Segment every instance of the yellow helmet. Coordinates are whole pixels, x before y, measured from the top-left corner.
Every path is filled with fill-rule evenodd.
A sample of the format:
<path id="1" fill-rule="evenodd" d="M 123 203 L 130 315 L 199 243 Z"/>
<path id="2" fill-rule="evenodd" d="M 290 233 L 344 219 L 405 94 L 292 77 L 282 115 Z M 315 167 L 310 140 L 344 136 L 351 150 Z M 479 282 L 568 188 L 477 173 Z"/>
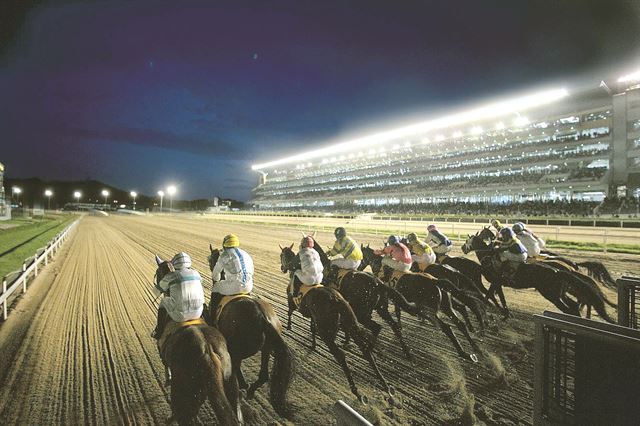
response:
<path id="1" fill-rule="evenodd" d="M 225 235 L 223 242 L 223 246 L 224 248 L 237 247 L 240 245 L 238 237 L 234 234 L 230 234 L 226 236 Z"/>
<path id="2" fill-rule="evenodd" d="M 498 220 L 497 219 L 493 219 L 490 224 L 496 228 L 501 228 L 502 226 L 501 222 Z"/>

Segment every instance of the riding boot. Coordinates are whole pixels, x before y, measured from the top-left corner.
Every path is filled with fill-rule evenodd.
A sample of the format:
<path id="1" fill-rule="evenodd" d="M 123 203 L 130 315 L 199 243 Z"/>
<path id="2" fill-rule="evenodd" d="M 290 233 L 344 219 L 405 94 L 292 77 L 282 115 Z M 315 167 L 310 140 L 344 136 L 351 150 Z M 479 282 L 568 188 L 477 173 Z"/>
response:
<path id="1" fill-rule="evenodd" d="M 161 337 L 167 322 L 169 318 L 168 313 L 166 309 L 161 306 L 158 311 L 157 321 L 157 325 L 150 336 L 158 340 Z"/>
<path id="2" fill-rule="evenodd" d="M 217 312 L 218 306 L 224 296 L 223 294 L 215 292 L 213 292 L 211 296 L 210 304 L 211 310 L 211 318 L 212 322 L 216 322 Z"/>

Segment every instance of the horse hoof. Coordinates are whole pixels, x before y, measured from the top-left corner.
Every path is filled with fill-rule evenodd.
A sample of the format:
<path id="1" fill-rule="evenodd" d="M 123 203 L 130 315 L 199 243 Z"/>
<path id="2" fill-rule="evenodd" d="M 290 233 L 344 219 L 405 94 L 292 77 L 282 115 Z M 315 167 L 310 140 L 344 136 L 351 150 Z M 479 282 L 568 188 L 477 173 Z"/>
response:
<path id="1" fill-rule="evenodd" d="M 368 396 L 367 398 L 365 395 L 362 395 L 358 396 L 358 401 L 362 404 L 366 406 L 369 404 Z"/>
<path id="2" fill-rule="evenodd" d="M 473 363 L 478 363 L 478 358 L 476 354 L 471 354 L 470 353 L 469 358 Z"/>
<path id="3" fill-rule="evenodd" d="M 389 385 L 387 391 L 390 397 L 391 397 L 395 396 L 396 392 L 396 391 L 394 387 L 395 386 Z"/>

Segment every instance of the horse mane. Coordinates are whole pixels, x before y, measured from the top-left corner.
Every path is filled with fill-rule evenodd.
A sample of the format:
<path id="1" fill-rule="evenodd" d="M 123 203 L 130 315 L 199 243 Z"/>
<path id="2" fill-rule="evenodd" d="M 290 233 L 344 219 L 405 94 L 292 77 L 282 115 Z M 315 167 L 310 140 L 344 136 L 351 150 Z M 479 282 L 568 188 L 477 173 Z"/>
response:
<path id="1" fill-rule="evenodd" d="M 329 257 L 328 256 L 320 244 L 319 245 L 313 236 L 311 236 L 312 239 L 314 243 L 314 248 L 318 253 L 323 264 L 323 265 L 327 265 L 330 261 Z"/>

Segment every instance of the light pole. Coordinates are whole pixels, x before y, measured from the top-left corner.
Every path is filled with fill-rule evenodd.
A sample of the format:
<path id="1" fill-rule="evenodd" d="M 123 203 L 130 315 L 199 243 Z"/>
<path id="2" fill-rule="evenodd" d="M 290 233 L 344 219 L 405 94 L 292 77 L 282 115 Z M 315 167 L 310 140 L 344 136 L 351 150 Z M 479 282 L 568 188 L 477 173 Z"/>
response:
<path id="1" fill-rule="evenodd" d="M 101 193 L 105 200 L 104 205 L 106 211 L 107 205 L 108 196 L 110 195 L 110 194 L 108 190 L 104 189 Z"/>
<path id="2" fill-rule="evenodd" d="M 19 208 L 19 198 L 22 191 L 20 187 L 15 186 L 13 187 L 12 188 L 12 198 L 13 196 L 13 195 L 17 195 L 16 198 L 16 204 Z"/>
<path id="3" fill-rule="evenodd" d="M 137 209 L 136 208 L 136 202 L 135 200 L 137 196 L 137 193 L 135 191 L 131 191 L 130 194 L 133 199 L 133 210 Z"/>
<path id="4" fill-rule="evenodd" d="M 157 193 L 160 198 L 160 212 L 162 212 L 163 207 L 163 198 L 165 194 L 164 191 L 161 190 L 157 192 Z"/>
<path id="5" fill-rule="evenodd" d="M 173 185 L 171 185 L 167 187 L 167 192 L 170 197 L 170 214 L 172 210 L 172 206 L 173 196 L 176 192 L 177 191 L 175 186 Z"/>
<path id="6" fill-rule="evenodd" d="M 76 198 L 76 203 L 78 204 L 77 206 L 77 210 L 79 210 L 79 202 L 81 195 L 82 195 L 80 191 L 75 191 L 73 195 L 74 195 L 74 198 Z"/>
<path id="7" fill-rule="evenodd" d="M 45 196 L 48 197 L 48 206 L 47 210 L 50 210 L 50 203 L 51 197 L 53 194 L 53 193 L 50 189 L 46 189 L 44 193 Z"/>

